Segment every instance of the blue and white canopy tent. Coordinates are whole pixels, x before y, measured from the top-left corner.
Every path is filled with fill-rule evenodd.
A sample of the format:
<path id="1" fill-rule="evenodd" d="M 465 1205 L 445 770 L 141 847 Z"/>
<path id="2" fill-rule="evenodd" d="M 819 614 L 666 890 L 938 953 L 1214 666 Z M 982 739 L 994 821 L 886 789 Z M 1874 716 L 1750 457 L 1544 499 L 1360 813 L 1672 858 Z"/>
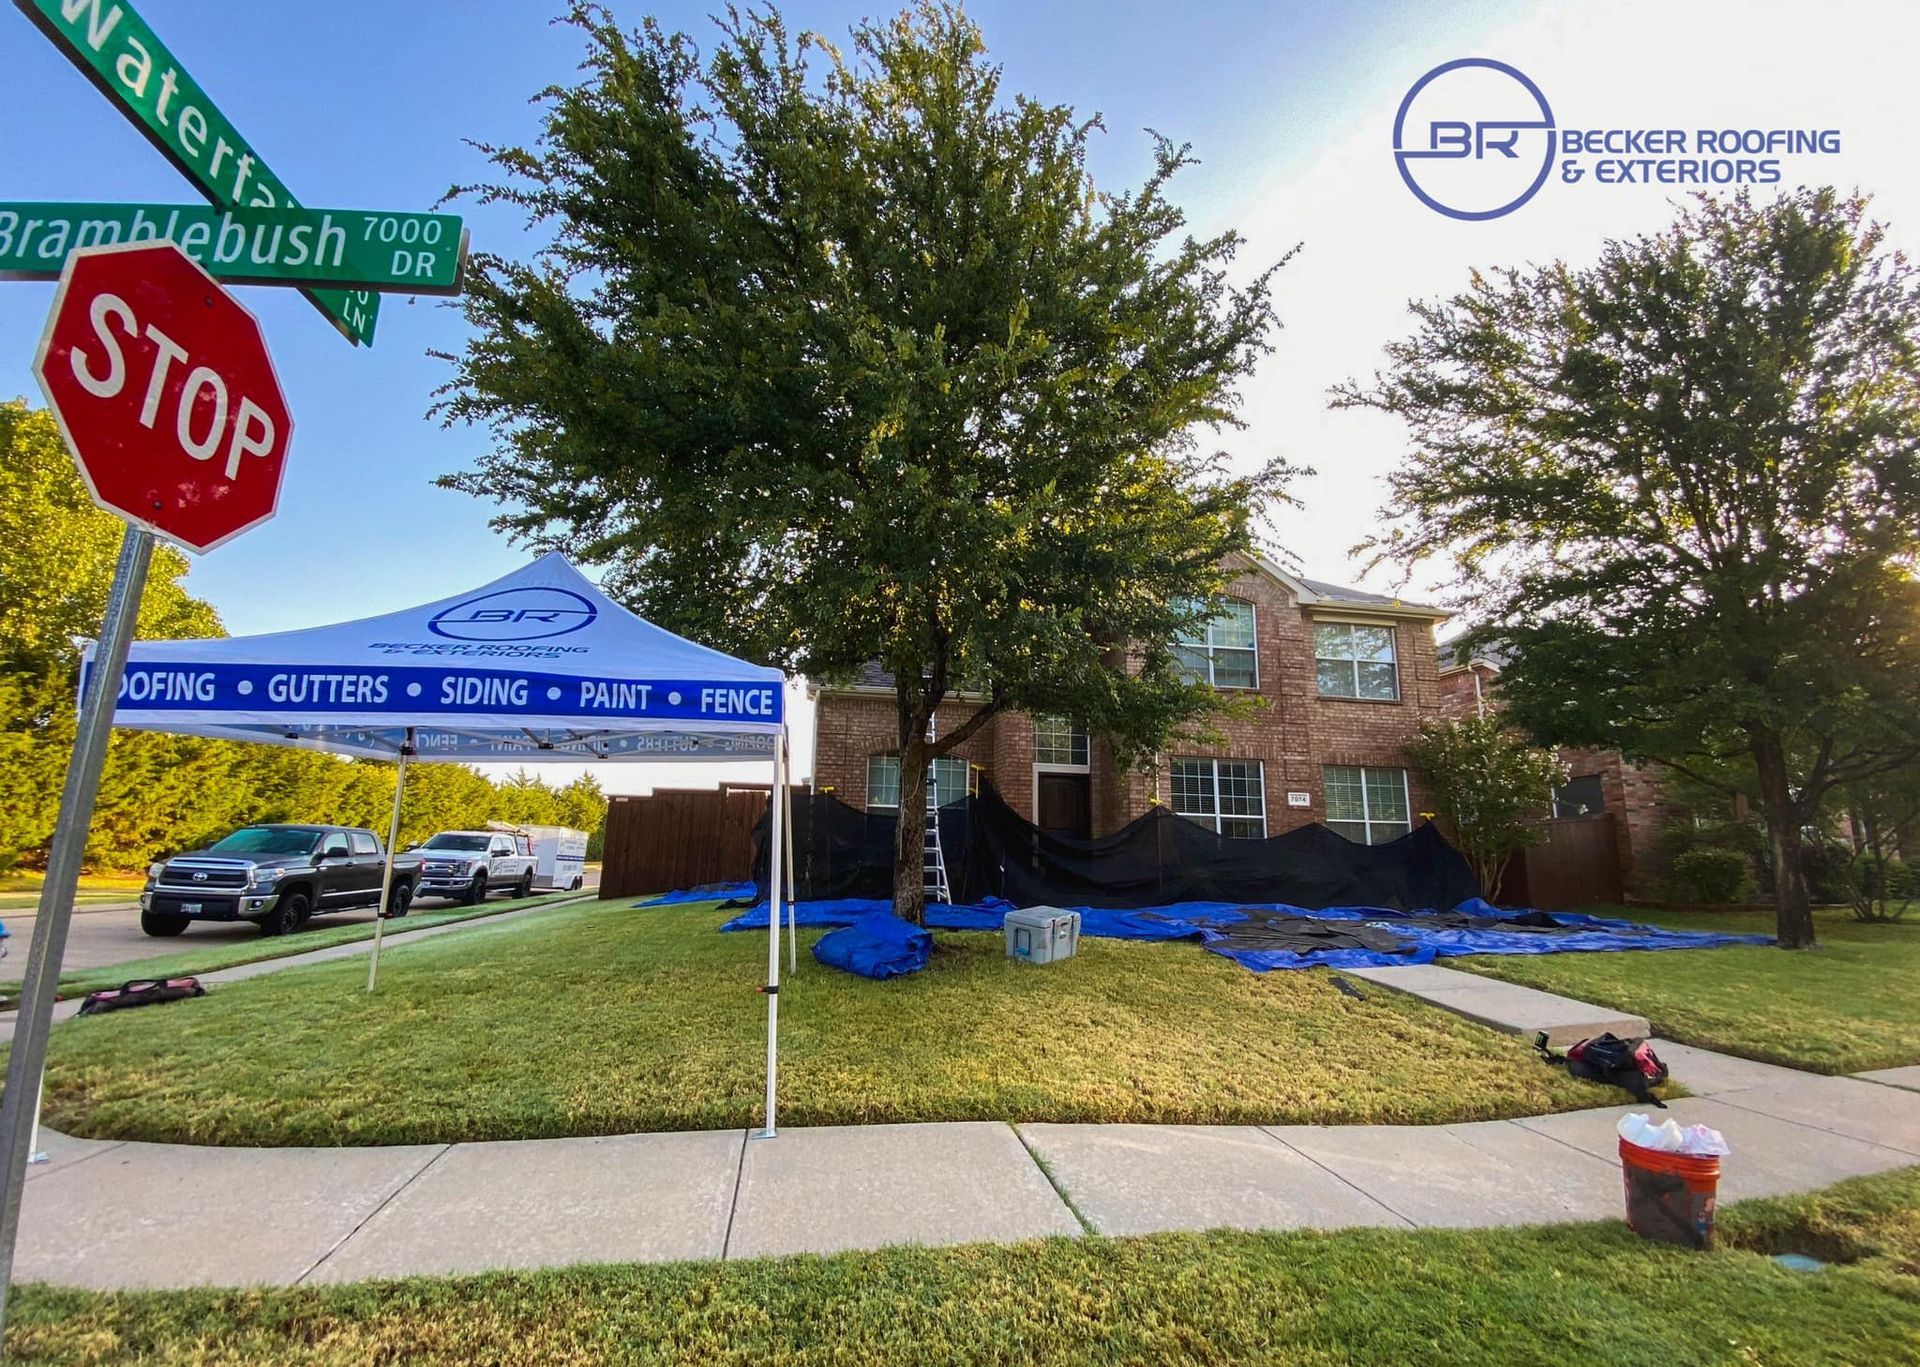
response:
<path id="1" fill-rule="evenodd" d="M 304 630 L 251 636 L 133 643 L 115 708 L 115 726 L 315 749 L 351 757 L 395 759 L 399 770 L 388 842 L 388 883 L 407 764 L 422 761 L 767 761 L 773 766 L 773 793 L 788 794 L 784 677 L 778 669 L 750 664 L 667 632 L 612 601 L 556 552 L 520 570 L 464 594 L 381 616 Z M 775 801 L 771 815 L 768 979 L 767 1131 L 774 1127 L 780 926 L 791 805 Z M 386 909 L 384 891 L 367 985 L 374 985 Z"/>

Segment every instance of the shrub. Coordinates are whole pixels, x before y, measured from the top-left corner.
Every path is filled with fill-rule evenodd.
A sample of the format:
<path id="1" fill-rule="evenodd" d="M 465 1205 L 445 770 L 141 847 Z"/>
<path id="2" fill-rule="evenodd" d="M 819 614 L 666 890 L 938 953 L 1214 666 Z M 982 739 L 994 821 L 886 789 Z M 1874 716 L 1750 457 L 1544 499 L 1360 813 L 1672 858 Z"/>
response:
<path id="1" fill-rule="evenodd" d="M 1673 894 L 1679 901 L 1705 903 L 1728 903 L 1740 900 L 1751 892 L 1750 866 L 1747 857 L 1735 850 L 1716 848 L 1697 848 L 1681 854 L 1674 859 L 1670 875 Z"/>

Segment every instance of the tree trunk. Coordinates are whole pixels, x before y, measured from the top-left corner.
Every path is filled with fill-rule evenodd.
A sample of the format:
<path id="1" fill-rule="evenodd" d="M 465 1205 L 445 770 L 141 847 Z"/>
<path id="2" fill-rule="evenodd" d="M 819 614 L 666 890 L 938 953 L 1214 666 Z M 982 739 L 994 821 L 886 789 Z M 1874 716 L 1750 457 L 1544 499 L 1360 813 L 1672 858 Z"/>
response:
<path id="1" fill-rule="evenodd" d="M 929 761 L 924 721 L 901 738 L 899 798 L 893 866 L 893 914 L 914 925 L 924 925 L 925 894 L 924 873 L 927 808 L 927 773 Z M 903 709 L 903 723 L 913 725 L 908 709 Z"/>
<path id="2" fill-rule="evenodd" d="M 1763 729 L 1750 732 L 1759 785 L 1761 808 L 1769 831 L 1776 906 L 1776 934 L 1779 947 L 1791 949 L 1811 948 L 1817 943 L 1810 898 L 1804 875 L 1801 807 L 1791 790 L 1784 749 L 1778 735 Z"/>

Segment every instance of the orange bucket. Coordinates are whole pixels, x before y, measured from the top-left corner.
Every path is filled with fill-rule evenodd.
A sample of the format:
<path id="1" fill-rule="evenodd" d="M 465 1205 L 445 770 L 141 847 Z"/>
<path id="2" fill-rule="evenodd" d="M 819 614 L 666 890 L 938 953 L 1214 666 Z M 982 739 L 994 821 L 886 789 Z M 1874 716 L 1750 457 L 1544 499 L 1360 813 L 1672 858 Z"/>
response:
<path id="1" fill-rule="evenodd" d="M 1713 1155 L 1689 1155 L 1645 1148 L 1622 1138 L 1620 1142 L 1628 1225 L 1642 1237 L 1696 1249 L 1710 1249 L 1713 1245 L 1715 1208 L 1721 1158 Z"/>

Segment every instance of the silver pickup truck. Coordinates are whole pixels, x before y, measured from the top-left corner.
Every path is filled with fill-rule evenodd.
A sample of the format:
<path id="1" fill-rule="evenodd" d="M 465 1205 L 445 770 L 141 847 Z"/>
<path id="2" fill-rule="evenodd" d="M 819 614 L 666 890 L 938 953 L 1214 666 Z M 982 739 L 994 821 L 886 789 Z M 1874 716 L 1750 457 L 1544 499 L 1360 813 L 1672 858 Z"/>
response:
<path id="1" fill-rule="evenodd" d="M 493 892 L 510 889 L 516 898 L 528 897 L 533 890 L 536 860 L 526 836 L 489 831 L 449 831 L 436 834 L 412 851 L 423 860 L 416 895 L 451 898 L 473 906 Z"/>

